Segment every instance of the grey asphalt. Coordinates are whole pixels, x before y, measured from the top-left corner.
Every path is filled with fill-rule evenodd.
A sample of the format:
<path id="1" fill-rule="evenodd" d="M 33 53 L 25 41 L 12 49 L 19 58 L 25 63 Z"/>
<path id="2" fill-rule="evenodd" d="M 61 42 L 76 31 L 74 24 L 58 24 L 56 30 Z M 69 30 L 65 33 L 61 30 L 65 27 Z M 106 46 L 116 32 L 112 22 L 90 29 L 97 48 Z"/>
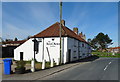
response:
<path id="1" fill-rule="evenodd" d="M 46 78 L 38 79 L 40 80 L 118 80 L 118 60 L 120 59 L 116 58 L 101 58 L 95 61 L 84 64 L 81 65 L 81 64 L 66 70 L 60 72 L 52 75 L 50 76 L 44 77 Z"/>

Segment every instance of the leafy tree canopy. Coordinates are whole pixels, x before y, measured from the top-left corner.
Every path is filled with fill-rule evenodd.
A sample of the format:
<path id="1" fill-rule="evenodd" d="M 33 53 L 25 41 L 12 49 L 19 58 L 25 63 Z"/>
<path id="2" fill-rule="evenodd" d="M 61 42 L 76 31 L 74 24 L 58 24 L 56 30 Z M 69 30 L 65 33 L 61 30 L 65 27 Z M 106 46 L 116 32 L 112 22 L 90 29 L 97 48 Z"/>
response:
<path id="1" fill-rule="evenodd" d="M 90 43 L 93 47 L 93 48 L 98 49 L 103 49 L 107 48 L 107 46 L 112 44 L 112 38 L 111 40 L 107 34 L 105 35 L 104 33 L 100 32 L 96 37 L 92 39 Z"/>
<path id="2" fill-rule="evenodd" d="M 5 39 L 5 42 L 12 41 L 14 40 L 11 39 Z"/>
<path id="3" fill-rule="evenodd" d="M 14 41 L 18 41 L 17 37 L 16 39 L 15 37 Z"/>

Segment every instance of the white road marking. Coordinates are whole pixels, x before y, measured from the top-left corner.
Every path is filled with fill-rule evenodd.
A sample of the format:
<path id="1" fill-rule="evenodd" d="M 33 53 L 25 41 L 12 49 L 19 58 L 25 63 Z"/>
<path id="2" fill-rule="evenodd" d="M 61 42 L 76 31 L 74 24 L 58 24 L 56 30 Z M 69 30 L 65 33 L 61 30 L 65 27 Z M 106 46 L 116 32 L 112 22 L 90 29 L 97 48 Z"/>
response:
<path id="1" fill-rule="evenodd" d="M 108 67 L 108 65 L 109 65 L 113 62 L 109 62 L 109 64 L 104 68 L 104 72 Z"/>
<path id="2" fill-rule="evenodd" d="M 107 69 L 108 65 L 104 68 L 104 71 Z"/>
<path id="3" fill-rule="evenodd" d="M 108 63 L 111 64 L 111 62 Z"/>

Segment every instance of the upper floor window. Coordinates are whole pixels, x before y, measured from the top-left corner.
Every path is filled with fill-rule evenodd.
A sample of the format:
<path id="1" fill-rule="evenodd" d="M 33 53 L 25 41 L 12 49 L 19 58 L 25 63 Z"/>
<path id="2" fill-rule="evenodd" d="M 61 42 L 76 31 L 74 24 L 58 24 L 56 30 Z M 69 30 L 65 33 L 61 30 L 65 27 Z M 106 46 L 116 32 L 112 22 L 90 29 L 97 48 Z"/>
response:
<path id="1" fill-rule="evenodd" d="M 74 38 L 74 47 L 76 47 L 76 40 Z"/>
<path id="2" fill-rule="evenodd" d="M 84 44 L 82 44 L 82 47 L 84 47 Z"/>
<path id="3" fill-rule="evenodd" d="M 54 38 L 52 38 L 52 41 L 54 41 Z"/>
<path id="4" fill-rule="evenodd" d="M 90 46 L 89 49 L 91 49 Z"/>

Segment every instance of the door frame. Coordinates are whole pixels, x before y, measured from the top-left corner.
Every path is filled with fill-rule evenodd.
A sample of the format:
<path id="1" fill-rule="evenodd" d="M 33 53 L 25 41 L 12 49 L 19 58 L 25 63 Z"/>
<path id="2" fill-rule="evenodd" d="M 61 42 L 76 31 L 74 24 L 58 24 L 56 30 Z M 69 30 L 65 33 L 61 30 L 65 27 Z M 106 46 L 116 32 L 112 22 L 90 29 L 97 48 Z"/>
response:
<path id="1" fill-rule="evenodd" d="M 68 63 L 72 62 L 71 61 L 71 49 L 68 49 Z"/>

